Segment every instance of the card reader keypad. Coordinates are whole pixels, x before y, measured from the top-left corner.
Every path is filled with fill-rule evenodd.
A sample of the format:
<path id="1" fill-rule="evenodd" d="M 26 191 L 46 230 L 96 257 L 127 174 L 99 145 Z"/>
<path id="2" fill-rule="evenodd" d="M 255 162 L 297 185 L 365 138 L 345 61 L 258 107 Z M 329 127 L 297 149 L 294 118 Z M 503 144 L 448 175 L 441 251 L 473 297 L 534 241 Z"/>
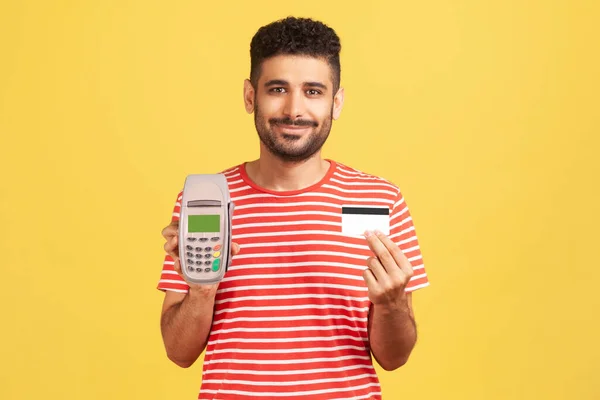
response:
<path id="1" fill-rule="evenodd" d="M 210 235 L 200 236 L 196 234 L 193 236 L 188 236 L 187 239 L 188 244 L 186 244 L 186 267 L 190 272 L 205 273 L 214 272 L 218 271 L 222 262 L 221 252 L 222 246 L 222 237 L 215 235 Z"/>

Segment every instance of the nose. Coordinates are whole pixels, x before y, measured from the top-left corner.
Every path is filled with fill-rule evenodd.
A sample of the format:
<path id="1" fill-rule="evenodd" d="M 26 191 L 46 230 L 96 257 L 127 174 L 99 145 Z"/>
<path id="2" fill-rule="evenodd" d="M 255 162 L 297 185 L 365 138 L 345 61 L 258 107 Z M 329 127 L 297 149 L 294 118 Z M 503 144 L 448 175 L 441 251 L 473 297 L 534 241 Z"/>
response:
<path id="1" fill-rule="evenodd" d="M 292 119 L 300 118 L 304 116 L 305 110 L 304 96 L 301 91 L 291 91 L 287 97 L 286 95 L 286 100 L 284 110 L 283 110 L 285 115 Z"/>

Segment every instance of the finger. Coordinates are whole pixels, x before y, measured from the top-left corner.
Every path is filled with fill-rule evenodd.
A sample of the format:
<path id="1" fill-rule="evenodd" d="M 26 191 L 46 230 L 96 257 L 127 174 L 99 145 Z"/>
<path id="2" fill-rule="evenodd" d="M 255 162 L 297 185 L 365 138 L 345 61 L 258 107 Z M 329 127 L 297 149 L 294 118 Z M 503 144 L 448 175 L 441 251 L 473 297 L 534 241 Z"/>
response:
<path id="1" fill-rule="evenodd" d="M 178 230 L 177 226 L 171 225 L 170 225 L 166 227 L 161 231 L 162 236 L 166 238 L 169 238 L 173 236 L 176 236 L 178 232 Z"/>
<path id="2" fill-rule="evenodd" d="M 176 257 L 179 257 L 179 251 L 178 240 L 178 236 L 176 235 L 171 239 L 172 251 Z"/>
<path id="3" fill-rule="evenodd" d="M 177 244 L 177 239 L 170 238 L 166 243 L 165 241 L 164 248 L 165 252 L 170 256 L 174 258 L 179 257 L 179 250 Z"/>
<path id="4" fill-rule="evenodd" d="M 378 283 L 371 269 L 368 268 L 363 271 L 363 278 L 367 286 L 369 293 L 377 293 L 379 289 Z"/>
<path id="5" fill-rule="evenodd" d="M 408 259 L 400 247 L 393 242 L 390 238 L 380 231 L 375 231 L 375 235 L 379 238 L 380 242 L 384 245 L 394 260 L 397 266 L 408 276 L 412 276 L 413 270 L 411 265 Z"/>
<path id="6" fill-rule="evenodd" d="M 174 256 L 173 249 L 172 245 L 170 241 L 166 241 L 168 242 L 165 242 L 163 247 L 165 252 L 170 256 L 172 257 Z"/>
<path id="7" fill-rule="evenodd" d="M 378 258 L 374 257 L 369 257 L 367 260 L 367 265 L 376 280 L 381 287 L 386 287 L 390 285 L 391 279 L 387 272 Z"/>
<path id="8" fill-rule="evenodd" d="M 383 267 L 387 272 L 392 273 L 396 273 L 398 268 L 394 259 L 386 247 L 381 241 L 379 237 L 372 232 L 368 230 L 365 234 L 368 245 L 375 255 L 380 261 Z"/>

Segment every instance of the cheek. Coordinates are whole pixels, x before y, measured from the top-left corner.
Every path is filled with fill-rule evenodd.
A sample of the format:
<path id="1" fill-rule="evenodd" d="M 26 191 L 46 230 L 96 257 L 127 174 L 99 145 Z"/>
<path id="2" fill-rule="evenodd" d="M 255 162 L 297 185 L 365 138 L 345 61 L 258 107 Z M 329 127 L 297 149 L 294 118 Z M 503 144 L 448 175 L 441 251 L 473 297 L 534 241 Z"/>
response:
<path id="1" fill-rule="evenodd" d="M 311 114 L 315 117 L 314 118 L 321 122 L 325 121 L 331 118 L 332 108 L 331 110 L 332 105 L 330 104 L 320 104 L 318 108 L 313 110 L 315 111 Z"/>
<path id="2" fill-rule="evenodd" d="M 256 105 L 261 114 L 267 118 L 269 118 L 278 115 L 279 110 L 281 110 L 282 106 L 281 102 L 276 99 L 267 97 L 262 97 L 264 98 L 259 98 Z"/>

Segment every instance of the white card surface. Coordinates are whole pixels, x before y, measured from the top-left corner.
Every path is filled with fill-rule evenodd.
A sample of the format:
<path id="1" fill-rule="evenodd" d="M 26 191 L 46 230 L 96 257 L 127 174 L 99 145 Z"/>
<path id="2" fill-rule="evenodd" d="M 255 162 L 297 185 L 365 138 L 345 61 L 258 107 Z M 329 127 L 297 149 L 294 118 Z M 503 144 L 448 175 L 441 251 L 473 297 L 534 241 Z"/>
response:
<path id="1" fill-rule="evenodd" d="M 378 230 L 382 232 L 386 235 L 389 235 L 390 226 L 389 221 L 389 207 L 342 206 L 342 233 L 346 235 L 355 236 L 362 236 L 365 231 L 369 230 L 373 231 Z"/>

